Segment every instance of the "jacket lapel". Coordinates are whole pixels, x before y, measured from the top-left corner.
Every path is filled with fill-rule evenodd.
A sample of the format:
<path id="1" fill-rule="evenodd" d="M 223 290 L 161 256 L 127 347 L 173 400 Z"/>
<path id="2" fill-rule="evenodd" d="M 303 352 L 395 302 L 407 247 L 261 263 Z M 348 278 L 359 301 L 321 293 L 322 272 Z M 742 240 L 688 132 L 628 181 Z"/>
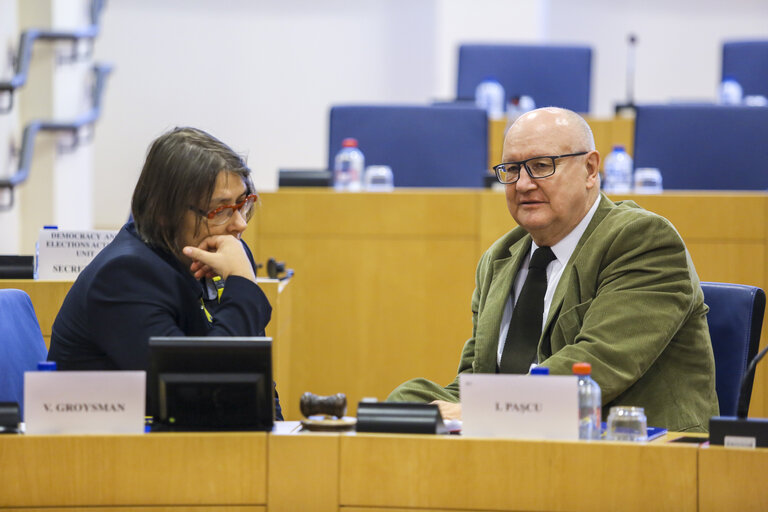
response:
<path id="1" fill-rule="evenodd" d="M 567 293 L 571 295 L 575 291 L 580 300 L 585 300 L 580 295 L 579 291 L 580 285 L 578 275 L 578 266 L 577 261 L 584 245 L 601 222 L 616 205 L 601 192 L 599 199 L 600 203 L 584 233 L 581 237 L 574 251 L 565 267 L 553 296 L 546 323 L 542 332 L 538 352 L 540 361 L 543 357 L 549 357 L 552 353 L 550 342 L 551 329 L 559 316 Z M 591 257 L 595 255 L 585 255 L 583 257 Z M 569 304 L 569 308 L 577 304 Z"/>
<path id="2" fill-rule="evenodd" d="M 477 366 L 475 373 L 496 373 L 498 343 L 501 323 L 506 303 L 513 285 L 514 279 L 523 260 L 531 245 L 531 235 L 526 235 L 509 248 L 510 256 L 493 262 L 493 274 L 484 306 L 481 312 L 482 318 L 478 318 L 475 347 Z"/>

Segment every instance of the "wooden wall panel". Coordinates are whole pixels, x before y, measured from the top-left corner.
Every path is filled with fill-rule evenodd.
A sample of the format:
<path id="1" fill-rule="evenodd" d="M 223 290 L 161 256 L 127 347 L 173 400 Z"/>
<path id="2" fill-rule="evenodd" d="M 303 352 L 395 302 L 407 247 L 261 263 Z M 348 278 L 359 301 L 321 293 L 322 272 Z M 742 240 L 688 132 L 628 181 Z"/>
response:
<path id="1" fill-rule="evenodd" d="M 464 510 L 567 511 L 619 510 L 695 511 L 697 506 L 696 468 L 697 446 L 645 445 L 620 443 L 546 442 L 446 437 L 358 435 L 341 438 L 340 499 L 342 506 L 364 506 Z"/>

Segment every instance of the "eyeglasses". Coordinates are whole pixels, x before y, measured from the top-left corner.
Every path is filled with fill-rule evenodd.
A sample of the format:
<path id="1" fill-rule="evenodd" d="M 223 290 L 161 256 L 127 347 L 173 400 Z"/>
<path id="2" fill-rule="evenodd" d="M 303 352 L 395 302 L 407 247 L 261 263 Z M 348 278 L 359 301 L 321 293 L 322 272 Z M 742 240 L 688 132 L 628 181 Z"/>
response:
<path id="1" fill-rule="evenodd" d="M 517 162 L 502 163 L 493 167 L 499 182 L 503 184 L 511 184 L 515 183 L 519 180 L 521 171 L 523 166 L 531 179 L 540 179 L 548 177 L 554 174 L 556 170 L 555 160 L 557 159 L 588 154 L 588 151 L 580 152 L 554 156 L 540 156 Z"/>
<path id="2" fill-rule="evenodd" d="M 233 215 L 235 211 L 239 211 L 245 220 L 249 221 L 252 214 L 253 207 L 258 198 L 258 194 L 252 194 L 247 196 L 239 203 L 232 205 L 227 205 L 221 206 L 207 212 L 203 210 L 190 206 L 190 210 L 195 212 L 206 218 L 211 225 L 222 225 L 227 223 Z"/>

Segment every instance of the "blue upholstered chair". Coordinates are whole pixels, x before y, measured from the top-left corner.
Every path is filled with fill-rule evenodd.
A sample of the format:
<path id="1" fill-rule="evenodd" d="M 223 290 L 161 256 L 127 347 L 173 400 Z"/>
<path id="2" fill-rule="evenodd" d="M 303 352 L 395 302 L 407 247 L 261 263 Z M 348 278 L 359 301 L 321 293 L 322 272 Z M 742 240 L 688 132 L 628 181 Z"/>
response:
<path id="1" fill-rule="evenodd" d="M 508 99 L 516 95 L 530 95 L 538 107 L 555 106 L 571 109 L 577 112 L 588 113 L 590 104 L 592 49 L 587 46 L 517 45 L 497 45 L 465 44 L 460 46 L 459 51 L 457 90 L 456 100 L 473 100 L 476 86 L 486 77 L 493 76 L 502 84 Z"/>
<path id="2" fill-rule="evenodd" d="M 46 359 L 47 351 L 35 312 L 30 298 L 24 291 L 12 289 L 0 289 L 0 401 L 18 402 L 23 419 L 23 393 L 24 371 L 36 370 L 38 362 Z"/>
<path id="3" fill-rule="evenodd" d="M 744 95 L 762 95 L 768 97 L 768 39 L 759 41 L 737 41 L 724 43 L 722 49 L 722 77 L 730 76 L 736 79 L 742 87 Z"/>
<path id="4" fill-rule="evenodd" d="M 766 302 L 766 295 L 762 289 L 752 286 L 725 283 L 701 282 L 705 303 L 711 308 L 707 316 L 714 355 L 716 374 L 716 390 L 719 402 L 721 416 L 736 416 L 738 406 L 745 412 L 748 410 L 754 373 L 748 377 L 744 394 L 739 405 L 740 384 L 749 363 L 757 354 Z"/>
<path id="5" fill-rule="evenodd" d="M 487 153 L 488 149 L 487 118 L 485 111 L 472 107 L 444 106 L 336 106 L 331 109 L 328 163 L 328 168 L 333 169 L 334 156 L 341 147 L 342 139 L 349 137 L 356 138 L 366 158 L 366 165 L 387 165 L 392 168 L 395 187 L 481 187 L 488 167 Z"/>
<path id="6" fill-rule="evenodd" d="M 635 123 L 634 167 L 656 167 L 661 170 L 664 189 L 727 190 L 768 190 L 768 145 L 765 140 L 768 129 L 768 107 L 745 107 L 702 104 L 668 105 L 638 105 Z"/>

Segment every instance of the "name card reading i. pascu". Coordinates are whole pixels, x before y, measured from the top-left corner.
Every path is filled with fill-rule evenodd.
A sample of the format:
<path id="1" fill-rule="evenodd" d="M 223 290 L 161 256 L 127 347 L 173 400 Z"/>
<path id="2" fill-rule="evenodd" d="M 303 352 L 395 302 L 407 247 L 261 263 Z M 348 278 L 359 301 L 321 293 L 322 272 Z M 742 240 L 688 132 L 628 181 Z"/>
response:
<path id="1" fill-rule="evenodd" d="M 24 372 L 24 410 L 25 430 L 27 434 L 99 433 L 144 433 L 146 371 L 54 371 L 50 372 Z"/>
<path id="2" fill-rule="evenodd" d="M 38 279 L 60 280 L 76 278 L 82 269 L 108 244 L 116 237 L 118 231 L 104 230 L 74 231 L 55 229 L 42 229 L 39 234 L 37 248 L 36 275 Z"/>
<path id="3" fill-rule="evenodd" d="M 577 376 L 547 376 L 484 374 L 461 374 L 460 379 L 460 391 L 462 411 L 462 436 L 573 440 L 578 439 L 578 399 Z"/>

